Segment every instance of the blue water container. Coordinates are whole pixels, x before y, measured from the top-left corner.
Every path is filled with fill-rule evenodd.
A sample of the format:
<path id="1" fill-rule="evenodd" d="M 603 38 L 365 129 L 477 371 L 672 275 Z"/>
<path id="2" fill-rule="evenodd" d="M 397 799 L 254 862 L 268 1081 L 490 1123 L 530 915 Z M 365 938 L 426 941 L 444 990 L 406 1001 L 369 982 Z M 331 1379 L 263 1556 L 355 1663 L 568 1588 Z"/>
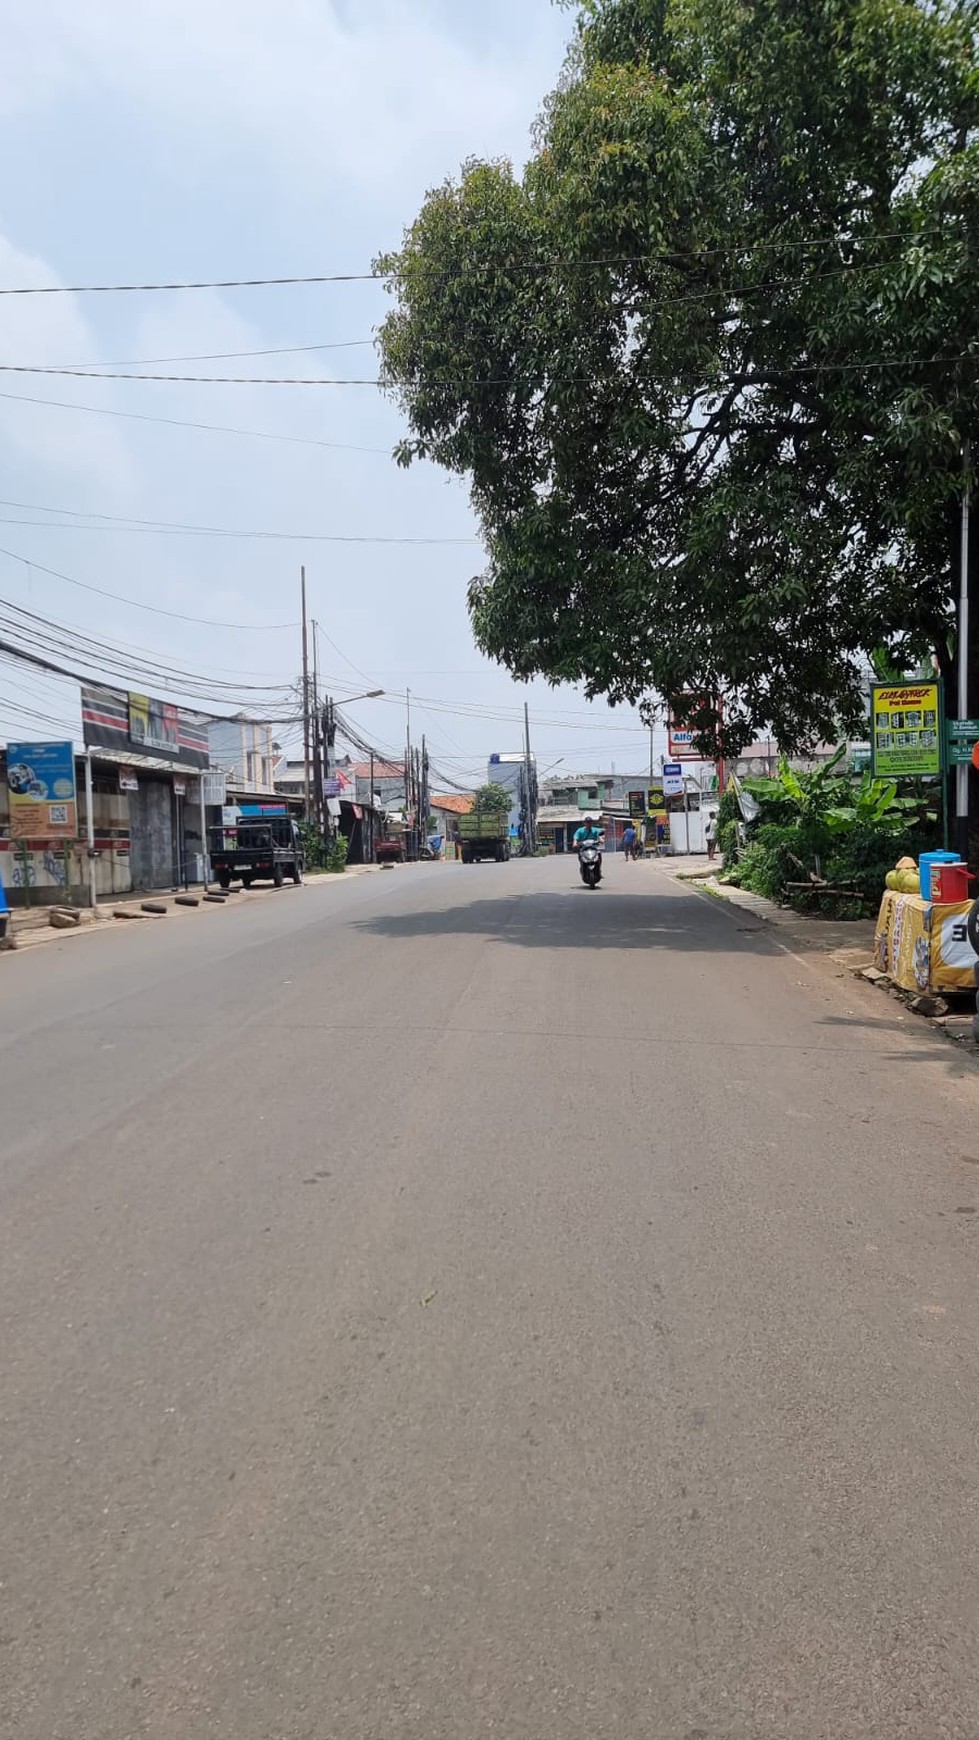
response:
<path id="1" fill-rule="evenodd" d="M 935 851 L 928 853 L 921 854 L 919 860 L 919 870 L 921 897 L 929 902 L 932 898 L 931 879 L 932 867 L 937 864 L 959 862 L 959 853 L 947 851 Z"/>

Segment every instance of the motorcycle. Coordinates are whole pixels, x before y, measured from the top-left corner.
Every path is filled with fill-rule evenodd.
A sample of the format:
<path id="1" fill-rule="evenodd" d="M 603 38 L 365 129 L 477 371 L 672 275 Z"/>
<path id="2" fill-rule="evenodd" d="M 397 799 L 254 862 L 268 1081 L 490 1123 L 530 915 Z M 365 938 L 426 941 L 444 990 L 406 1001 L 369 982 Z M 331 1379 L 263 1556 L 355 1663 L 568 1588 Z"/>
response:
<path id="1" fill-rule="evenodd" d="M 579 848 L 579 869 L 582 881 L 587 888 L 596 889 L 602 877 L 602 852 L 600 843 L 596 841 L 584 841 Z"/>

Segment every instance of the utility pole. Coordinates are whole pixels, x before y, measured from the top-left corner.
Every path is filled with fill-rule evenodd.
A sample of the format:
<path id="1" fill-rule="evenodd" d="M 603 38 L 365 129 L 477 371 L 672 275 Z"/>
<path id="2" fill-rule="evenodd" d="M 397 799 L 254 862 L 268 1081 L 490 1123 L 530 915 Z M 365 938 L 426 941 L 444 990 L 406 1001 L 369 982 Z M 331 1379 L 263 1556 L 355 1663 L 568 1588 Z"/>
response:
<path id="1" fill-rule="evenodd" d="M 326 786 L 328 787 L 335 775 L 336 712 L 333 698 L 328 696 L 323 703 L 322 716 Z M 334 827 L 334 817 L 328 809 L 328 804 L 324 802 L 324 839 L 332 840 L 336 831 Z"/>
<path id="2" fill-rule="evenodd" d="M 301 566 L 301 619 L 302 641 L 302 687 L 304 754 L 304 814 L 307 821 L 310 817 L 310 776 L 311 764 L 310 699 L 306 589 L 305 567 Z"/>
<path id="3" fill-rule="evenodd" d="M 324 722 L 320 712 L 318 689 L 318 625 L 314 618 L 312 625 L 313 659 L 311 709 L 312 731 L 313 775 L 312 779 L 314 812 L 317 826 L 321 834 L 325 834 L 325 815 L 323 770 Z"/>
<path id="4" fill-rule="evenodd" d="M 966 440 L 963 444 L 963 492 L 961 518 L 960 577 L 958 619 L 957 671 L 957 717 L 965 720 L 969 715 L 970 592 L 969 585 L 971 493 L 970 474 L 971 444 Z M 959 764 L 956 768 L 956 848 L 962 862 L 968 862 L 970 849 L 969 830 L 969 802 L 970 764 Z"/>
<path id="5" fill-rule="evenodd" d="M 525 855 L 533 855 L 536 851 L 536 813 L 532 774 L 532 762 L 529 721 L 529 705 L 526 701 L 524 705 L 525 746 L 524 782 L 525 788 L 525 820 L 524 847 Z"/>
<path id="6" fill-rule="evenodd" d="M 419 845 L 427 829 L 429 813 L 429 763 L 425 736 L 423 734 L 421 753 L 421 783 L 419 825 Z"/>
<path id="7" fill-rule="evenodd" d="M 374 752 L 372 747 L 370 754 L 369 767 L 369 795 L 370 839 L 369 862 L 374 864 L 375 858 L 375 805 L 374 786 L 375 782 L 374 769 Z"/>

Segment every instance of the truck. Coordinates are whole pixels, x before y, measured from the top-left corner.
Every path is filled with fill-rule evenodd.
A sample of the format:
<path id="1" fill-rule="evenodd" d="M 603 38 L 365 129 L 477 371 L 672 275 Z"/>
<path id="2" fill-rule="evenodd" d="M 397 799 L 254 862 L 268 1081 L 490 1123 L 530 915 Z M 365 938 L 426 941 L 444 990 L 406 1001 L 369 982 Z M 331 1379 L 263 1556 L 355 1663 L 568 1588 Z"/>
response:
<path id="1" fill-rule="evenodd" d="M 477 808 L 459 816 L 457 824 L 457 839 L 463 863 L 469 864 L 489 857 L 498 862 L 508 861 L 510 855 L 509 818 L 506 811 L 482 810 Z"/>
<path id="2" fill-rule="evenodd" d="M 305 854 L 301 834 L 296 823 L 288 813 L 270 813 L 252 817 L 240 816 L 234 828 L 218 830 L 212 837 L 210 853 L 213 873 L 221 888 L 228 889 L 233 880 L 239 880 L 244 888 L 250 888 L 254 881 L 267 880 L 281 888 L 287 876 L 297 885 L 302 882 L 305 865 Z"/>

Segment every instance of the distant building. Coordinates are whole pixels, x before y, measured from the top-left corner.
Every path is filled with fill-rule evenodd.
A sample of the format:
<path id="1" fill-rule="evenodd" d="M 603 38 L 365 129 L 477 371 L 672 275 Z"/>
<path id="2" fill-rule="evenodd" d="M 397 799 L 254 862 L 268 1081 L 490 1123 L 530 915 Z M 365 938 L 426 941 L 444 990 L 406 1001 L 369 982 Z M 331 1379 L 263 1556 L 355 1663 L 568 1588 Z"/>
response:
<path id="1" fill-rule="evenodd" d="M 271 726 L 242 719 L 213 721 L 207 727 L 211 767 L 227 773 L 230 784 L 240 790 L 266 793 L 272 791 L 277 753 Z"/>
<path id="2" fill-rule="evenodd" d="M 529 762 L 530 778 L 530 791 L 527 790 L 528 776 L 528 765 L 526 755 L 520 752 L 494 754 L 490 758 L 487 770 L 487 781 L 501 786 L 511 794 L 511 805 L 509 820 L 511 833 L 516 834 L 522 831 L 530 814 L 536 812 L 538 801 L 536 762 L 532 755 Z"/>
<path id="3" fill-rule="evenodd" d="M 388 761 L 375 758 L 373 765 L 373 791 L 380 806 L 386 810 L 402 809 L 405 802 L 405 776 L 403 763 Z M 357 801 L 364 804 L 371 803 L 371 763 L 367 761 L 351 764 L 356 783 Z"/>

